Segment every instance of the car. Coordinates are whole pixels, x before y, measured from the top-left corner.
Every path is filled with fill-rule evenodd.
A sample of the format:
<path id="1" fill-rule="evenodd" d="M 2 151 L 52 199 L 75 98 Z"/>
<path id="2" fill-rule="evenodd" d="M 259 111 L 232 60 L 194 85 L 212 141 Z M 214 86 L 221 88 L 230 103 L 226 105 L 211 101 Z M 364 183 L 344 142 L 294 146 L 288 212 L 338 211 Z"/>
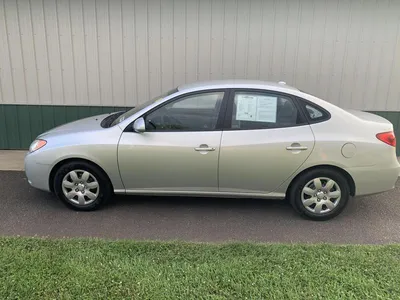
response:
<path id="1" fill-rule="evenodd" d="M 360 111 L 343 109 L 284 83 L 244 80 L 223 80 L 184 84 L 129 110 L 86 118 L 57 127 L 38 136 L 32 144 L 25 158 L 25 173 L 31 186 L 54 194 L 71 208 L 84 211 L 95 210 L 112 198 L 114 194 L 151 195 L 279 199 L 287 199 L 299 214 L 312 220 L 328 220 L 340 214 L 352 197 L 379 193 L 393 189 L 398 178 L 400 169 L 396 154 L 396 140 L 391 122 L 377 115 Z"/>

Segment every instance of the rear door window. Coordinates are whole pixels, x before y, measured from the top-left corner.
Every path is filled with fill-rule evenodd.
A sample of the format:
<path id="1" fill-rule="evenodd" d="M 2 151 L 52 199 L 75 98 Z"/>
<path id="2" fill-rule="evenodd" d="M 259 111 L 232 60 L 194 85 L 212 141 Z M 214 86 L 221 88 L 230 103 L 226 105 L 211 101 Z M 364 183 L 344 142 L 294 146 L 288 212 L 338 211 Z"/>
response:
<path id="1" fill-rule="evenodd" d="M 231 129 L 242 130 L 249 130 L 275 128 L 294 126 L 304 124 L 306 123 L 302 114 L 292 98 L 282 95 L 268 92 L 248 91 L 237 91 L 234 95 L 231 119 Z"/>

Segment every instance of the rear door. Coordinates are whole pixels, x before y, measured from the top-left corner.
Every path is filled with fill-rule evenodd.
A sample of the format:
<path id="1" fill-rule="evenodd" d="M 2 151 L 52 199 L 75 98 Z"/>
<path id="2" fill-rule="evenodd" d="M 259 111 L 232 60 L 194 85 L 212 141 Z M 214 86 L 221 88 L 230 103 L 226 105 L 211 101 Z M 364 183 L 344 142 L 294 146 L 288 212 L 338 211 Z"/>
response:
<path id="1" fill-rule="evenodd" d="M 251 193 L 269 193 L 274 191 L 304 163 L 314 148 L 314 135 L 295 99 L 289 95 L 261 90 L 231 90 L 221 143 L 219 166 L 219 191 L 224 192 Z"/>

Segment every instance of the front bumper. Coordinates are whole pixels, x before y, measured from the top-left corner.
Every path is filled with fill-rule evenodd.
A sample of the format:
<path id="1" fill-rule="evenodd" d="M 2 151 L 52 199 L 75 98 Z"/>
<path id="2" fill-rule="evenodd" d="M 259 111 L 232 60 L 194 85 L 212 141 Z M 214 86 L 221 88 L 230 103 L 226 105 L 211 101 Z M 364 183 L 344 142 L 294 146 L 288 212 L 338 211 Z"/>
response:
<path id="1" fill-rule="evenodd" d="M 51 169 L 50 165 L 41 164 L 36 162 L 34 153 L 28 153 L 25 157 L 24 165 L 25 167 L 25 173 L 29 183 L 33 187 L 45 191 L 50 192 L 49 181 L 49 177 Z"/>

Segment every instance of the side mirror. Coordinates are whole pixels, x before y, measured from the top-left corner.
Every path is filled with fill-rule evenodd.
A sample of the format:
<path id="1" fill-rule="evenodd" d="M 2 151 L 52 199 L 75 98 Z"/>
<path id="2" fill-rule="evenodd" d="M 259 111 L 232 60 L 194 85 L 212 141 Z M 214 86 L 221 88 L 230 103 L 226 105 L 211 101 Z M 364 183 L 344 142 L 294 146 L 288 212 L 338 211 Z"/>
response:
<path id="1" fill-rule="evenodd" d="M 138 133 L 142 133 L 145 132 L 146 128 L 145 127 L 145 122 L 143 117 L 138 118 L 133 124 L 133 127 L 134 131 Z"/>

